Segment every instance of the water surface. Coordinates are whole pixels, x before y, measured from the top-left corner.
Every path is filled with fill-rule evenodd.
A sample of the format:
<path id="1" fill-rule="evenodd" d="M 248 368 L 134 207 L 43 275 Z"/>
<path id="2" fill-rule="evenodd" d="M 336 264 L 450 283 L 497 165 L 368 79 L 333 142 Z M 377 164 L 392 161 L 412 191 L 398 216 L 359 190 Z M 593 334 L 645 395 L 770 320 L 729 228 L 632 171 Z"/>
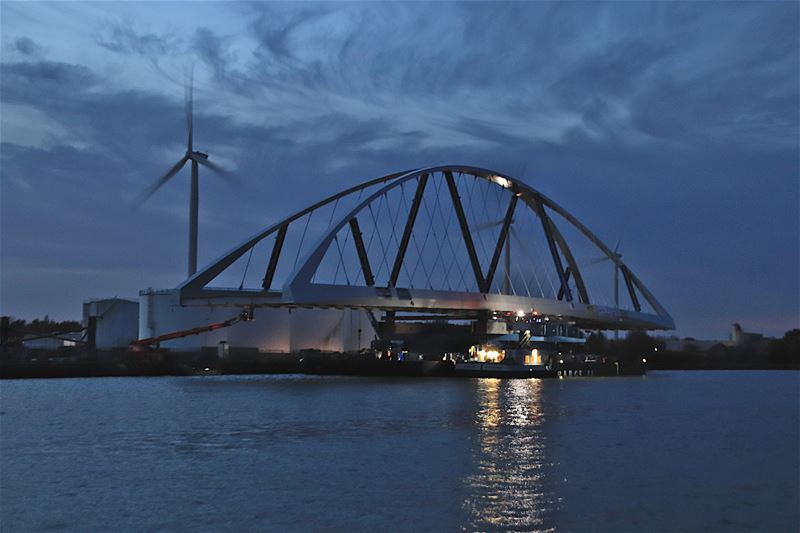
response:
<path id="1" fill-rule="evenodd" d="M 799 529 L 800 372 L 652 372 L 647 377 L 546 380 L 387 379 L 323 376 L 232 376 L 2 381 L 0 385 L 0 526 L 3 531 L 276 530 L 364 530 L 451 531 L 455 530 L 658 531 L 795 531 Z"/>

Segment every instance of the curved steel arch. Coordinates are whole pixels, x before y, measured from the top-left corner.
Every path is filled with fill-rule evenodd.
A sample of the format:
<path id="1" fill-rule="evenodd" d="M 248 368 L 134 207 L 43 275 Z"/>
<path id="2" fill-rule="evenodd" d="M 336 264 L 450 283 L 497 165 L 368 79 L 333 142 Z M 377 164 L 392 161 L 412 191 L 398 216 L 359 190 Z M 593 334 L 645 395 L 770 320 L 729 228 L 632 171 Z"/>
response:
<path id="1" fill-rule="evenodd" d="M 666 329 L 674 329 L 674 321 L 650 292 L 613 251 L 564 208 L 528 185 L 512 177 L 483 168 L 459 165 L 445 165 L 390 174 L 355 186 L 318 202 L 263 230 L 230 251 L 180 285 L 181 298 L 200 300 L 221 305 L 294 305 L 346 307 L 405 310 L 409 309 L 435 311 L 514 310 L 523 309 L 575 319 L 588 327 Z M 479 293 L 412 289 L 403 296 L 391 285 L 376 293 L 376 287 L 341 286 L 312 283 L 312 279 L 336 235 L 349 223 L 357 230 L 357 215 L 378 198 L 412 180 L 425 178 L 441 174 L 447 180 L 479 288 Z M 454 182 L 454 173 L 481 178 L 510 191 L 513 196 L 506 218 L 510 218 L 517 199 L 521 199 L 541 221 L 562 287 L 557 301 L 543 298 L 490 294 L 480 266 L 474 256 L 474 252 Z M 204 289 L 206 285 L 235 261 L 269 235 L 277 232 L 279 241 L 290 223 L 336 200 L 376 185 L 382 185 L 337 219 L 311 248 L 288 278 L 280 294 L 269 291 Z M 621 270 L 636 311 L 592 305 L 590 301 L 578 266 L 565 239 L 547 213 L 545 207 L 560 215 L 596 246 Z M 636 293 L 636 288 L 655 311 L 656 315 L 641 312 Z M 567 280 L 572 274 L 578 291 L 576 302 L 572 295 Z M 503 238 L 502 235 L 489 272 L 491 279 Z M 280 244 L 276 245 L 270 262 L 276 261 L 275 249 L 280 254 Z M 568 264 L 563 268 L 559 250 Z"/>
<path id="2" fill-rule="evenodd" d="M 215 260 L 208 266 L 191 276 L 178 287 L 181 291 L 191 291 L 203 288 L 218 275 L 254 246 L 268 236 L 307 214 L 344 197 L 377 184 L 392 180 L 411 171 L 405 171 L 391 174 L 362 183 L 330 196 L 308 207 L 289 216 L 259 232 L 224 254 Z"/>

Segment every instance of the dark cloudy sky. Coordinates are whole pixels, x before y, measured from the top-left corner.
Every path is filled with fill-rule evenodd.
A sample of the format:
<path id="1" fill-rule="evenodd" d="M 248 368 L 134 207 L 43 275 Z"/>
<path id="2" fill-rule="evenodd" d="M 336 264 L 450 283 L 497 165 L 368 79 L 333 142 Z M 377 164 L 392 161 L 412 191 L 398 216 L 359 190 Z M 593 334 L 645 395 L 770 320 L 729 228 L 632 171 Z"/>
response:
<path id="1" fill-rule="evenodd" d="M 201 266 L 280 216 L 358 181 L 406 168 L 453 163 L 477 165 L 518 176 L 563 205 L 610 244 L 622 234 L 625 260 L 675 317 L 679 334 L 713 339 L 726 336 L 732 321 L 775 336 L 800 325 L 800 262 L 798 124 L 798 2 L 440 3 L 4 3 L 0 4 L 1 85 L 2 243 L 0 250 L 2 314 L 78 318 L 82 299 L 101 296 L 135 296 L 142 287 L 173 288 L 185 275 L 188 173 L 179 175 L 137 212 L 129 208 L 134 198 L 181 156 L 186 147 L 182 84 L 187 64 L 196 64 L 196 146 L 241 177 L 237 188 L 201 172 Z"/>

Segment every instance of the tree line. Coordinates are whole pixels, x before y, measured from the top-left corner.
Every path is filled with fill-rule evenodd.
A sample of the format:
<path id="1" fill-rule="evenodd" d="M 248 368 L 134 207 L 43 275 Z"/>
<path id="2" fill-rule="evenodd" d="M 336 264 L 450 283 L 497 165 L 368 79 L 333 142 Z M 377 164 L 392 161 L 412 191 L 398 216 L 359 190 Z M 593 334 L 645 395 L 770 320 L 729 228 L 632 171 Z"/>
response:
<path id="1" fill-rule="evenodd" d="M 788 331 L 780 338 L 765 340 L 765 345 L 760 346 L 752 343 L 735 346 L 719 343 L 705 350 L 690 341 L 685 343 L 682 350 L 668 350 L 664 339 L 653 337 L 642 331 L 631 331 L 623 339 L 617 340 L 608 339 L 602 332 L 594 332 L 587 338 L 586 347 L 587 352 L 628 360 L 639 358 L 646 358 L 648 367 L 655 369 L 776 368 L 800 368 L 800 329 L 793 329 Z"/>
<path id="2" fill-rule="evenodd" d="M 72 320 L 58 321 L 50 319 L 49 315 L 45 315 L 42 319 L 36 318 L 32 320 L 28 321 L 24 319 L 16 319 L 10 316 L 9 323 L 9 329 L 8 333 L 9 339 L 21 339 L 27 337 L 42 335 L 72 332 L 81 330 L 82 326 L 80 322 Z"/>

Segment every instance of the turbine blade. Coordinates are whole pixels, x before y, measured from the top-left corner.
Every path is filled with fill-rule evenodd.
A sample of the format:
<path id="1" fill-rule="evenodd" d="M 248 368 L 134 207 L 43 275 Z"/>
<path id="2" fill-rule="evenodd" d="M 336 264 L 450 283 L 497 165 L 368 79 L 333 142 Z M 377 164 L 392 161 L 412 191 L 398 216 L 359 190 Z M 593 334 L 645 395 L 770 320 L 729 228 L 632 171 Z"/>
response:
<path id="1" fill-rule="evenodd" d="M 235 177 L 232 173 L 207 159 L 198 157 L 199 158 L 192 158 L 199 164 L 206 167 L 210 169 L 219 175 L 223 178 L 230 183 L 232 183 L 236 181 Z"/>
<path id="2" fill-rule="evenodd" d="M 593 260 L 588 263 L 589 265 L 593 265 L 602 263 L 606 261 L 610 261 L 612 259 L 611 258 L 607 256 L 602 256 L 604 257 L 600 257 Z"/>
<path id="3" fill-rule="evenodd" d="M 190 68 L 188 76 L 188 82 L 185 88 L 185 105 L 188 137 L 187 144 L 187 152 L 191 153 L 193 150 L 193 64 Z"/>
<path id="4" fill-rule="evenodd" d="M 518 243 L 521 247 L 524 247 L 524 244 L 519 236 L 512 223 L 509 229 L 509 231 L 511 235 Z"/>
<path id="5" fill-rule="evenodd" d="M 174 176 L 183 166 L 187 162 L 188 158 L 184 156 L 164 175 L 157 181 L 147 189 L 140 194 L 136 202 L 135 207 L 139 207 L 157 191 L 162 186 Z"/>
<path id="6" fill-rule="evenodd" d="M 480 231 L 492 228 L 500 225 L 503 223 L 503 219 L 499 219 L 501 220 L 487 222 L 479 225 L 475 226 L 476 231 Z"/>

